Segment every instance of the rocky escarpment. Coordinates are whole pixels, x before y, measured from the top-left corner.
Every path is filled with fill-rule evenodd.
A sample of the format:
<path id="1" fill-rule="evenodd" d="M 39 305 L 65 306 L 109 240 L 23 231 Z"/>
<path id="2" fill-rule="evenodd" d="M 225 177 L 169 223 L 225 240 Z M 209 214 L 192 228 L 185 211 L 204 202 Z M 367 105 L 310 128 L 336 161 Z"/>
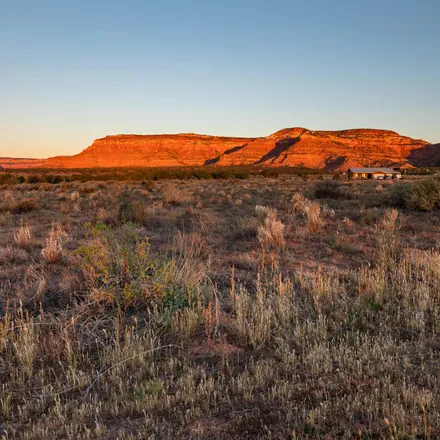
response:
<path id="1" fill-rule="evenodd" d="M 242 164 L 258 164 L 272 166 L 302 166 L 312 168 L 337 169 L 346 169 L 351 166 L 400 166 L 417 165 L 425 160 L 427 149 L 439 150 L 434 146 L 430 146 L 426 141 L 409 138 L 392 131 L 368 129 L 358 129 L 338 131 L 312 131 L 300 128 L 282 130 L 265 138 L 256 139 L 245 146 L 239 153 Z M 218 163 L 224 165 L 233 164 L 235 158 L 231 155 L 219 157 Z"/>
<path id="2" fill-rule="evenodd" d="M 247 138 L 222 137 L 188 134 L 179 134 L 177 135 L 123 135 L 109 136 L 97 140 L 88 148 L 78 155 L 67 157 L 56 157 L 47 160 L 46 167 L 74 168 L 111 167 L 133 167 L 137 166 L 154 167 L 181 166 L 192 166 L 203 165 L 212 158 L 221 155 L 226 151 L 242 146 L 252 140 Z"/>
<path id="3" fill-rule="evenodd" d="M 314 131 L 303 128 L 288 128 L 262 138 L 221 137 L 192 134 L 160 135 L 120 135 L 110 136 L 94 141 L 92 145 L 79 154 L 72 156 L 62 156 L 51 158 L 43 163 L 34 162 L 35 166 L 51 168 L 147 167 L 206 166 L 212 165 L 225 166 L 248 165 L 276 167 L 287 166 L 300 166 L 333 170 L 344 170 L 351 166 L 434 166 L 440 163 L 440 144 L 433 145 L 425 141 L 400 135 L 394 131 L 369 129 L 356 129 L 337 131 Z"/>

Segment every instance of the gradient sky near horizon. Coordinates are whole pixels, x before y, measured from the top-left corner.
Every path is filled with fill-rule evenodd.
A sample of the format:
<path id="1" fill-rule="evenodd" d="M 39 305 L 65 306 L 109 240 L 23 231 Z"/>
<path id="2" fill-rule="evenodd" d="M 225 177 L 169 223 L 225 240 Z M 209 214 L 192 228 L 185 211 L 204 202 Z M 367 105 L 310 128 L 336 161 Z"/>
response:
<path id="1" fill-rule="evenodd" d="M 218 135 L 265 136 L 282 128 L 298 126 L 329 130 L 362 127 L 392 129 L 402 134 L 440 143 L 440 0 L 318 0 L 188 1 L 0 0 L 0 156 L 39 157 L 78 153 L 98 138 L 109 134 L 126 133 L 142 134 L 192 132 Z"/>

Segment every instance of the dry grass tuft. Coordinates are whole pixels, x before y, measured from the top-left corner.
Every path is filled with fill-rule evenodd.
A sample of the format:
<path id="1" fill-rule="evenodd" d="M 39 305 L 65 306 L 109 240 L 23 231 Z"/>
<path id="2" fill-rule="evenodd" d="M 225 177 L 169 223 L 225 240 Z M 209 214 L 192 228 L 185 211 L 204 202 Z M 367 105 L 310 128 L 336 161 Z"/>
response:
<path id="1" fill-rule="evenodd" d="M 30 227 L 28 226 L 21 225 L 16 231 L 14 235 L 14 240 L 18 246 L 22 248 L 27 249 L 29 248 L 32 242 L 32 231 Z"/>
<path id="2" fill-rule="evenodd" d="M 3 210 L 8 211 L 12 211 L 16 204 L 16 199 L 12 190 L 11 189 L 7 189 L 4 194 L 3 197 L 3 204 L 2 206 Z"/>
<path id="3" fill-rule="evenodd" d="M 276 210 L 270 208 L 258 206 L 256 208 L 257 213 L 264 213 L 265 217 L 262 225 L 259 226 L 257 230 L 257 237 L 260 244 L 263 248 L 273 250 L 283 250 L 285 245 L 284 235 L 285 225 L 281 221 L 277 219 L 277 215 Z"/>
<path id="4" fill-rule="evenodd" d="M 60 260 L 62 256 L 65 243 L 69 240 L 69 236 L 63 229 L 60 224 L 57 225 L 53 224 L 46 241 L 45 245 L 41 252 L 41 254 L 45 261 L 50 264 L 54 264 Z"/>
<path id="5" fill-rule="evenodd" d="M 297 192 L 292 196 L 291 203 L 291 209 L 293 214 L 299 214 L 304 213 L 305 206 L 307 205 L 309 201 L 304 197 L 302 193 Z"/>
<path id="6" fill-rule="evenodd" d="M 318 202 L 314 202 L 306 198 L 300 193 L 295 193 L 291 200 L 291 207 L 290 209 L 294 217 L 299 214 L 306 218 L 307 228 L 310 234 L 317 234 L 321 232 L 325 224 L 324 218 L 335 218 L 335 211 L 327 206 L 321 207 Z"/>
<path id="7" fill-rule="evenodd" d="M 399 215 L 399 211 L 396 209 L 387 209 L 384 213 L 380 223 L 380 226 L 383 231 L 394 232 L 397 226 L 397 220 Z"/>
<path id="8" fill-rule="evenodd" d="M 211 263 L 211 259 L 206 242 L 199 233 L 192 233 L 188 234 L 178 231 L 174 237 L 171 244 L 172 259 L 171 264 L 172 270 L 166 273 L 171 276 L 172 284 L 180 284 L 191 287 L 196 286 L 209 276 L 208 274 Z"/>
<path id="9" fill-rule="evenodd" d="M 70 195 L 70 199 L 72 203 L 72 208 L 74 212 L 80 212 L 81 210 L 81 203 L 80 205 L 81 200 L 81 196 L 79 191 L 75 191 Z"/>
<path id="10" fill-rule="evenodd" d="M 308 202 L 304 207 L 304 213 L 306 217 L 307 225 L 308 230 L 310 234 L 317 234 L 321 232 L 325 226 L 325 222 L 323 218 L 323 213 L 320 204 L 316 202 Z"/>
<path id="11" fill-rule="evenodd" d="M 399 240 L 396 233 L 397 229 L 397 221 L 399 214 L 398 209 L 387 209 L 384 213 L 379 225 L 379 232 L 377 236 L 378 250 L 378 258 L 380 263 L 390 267 L 394 266 L 397 262 L 399 258 Z"/>
<path id="12" fill-rule="evenodd" d="M 163 200 L 167 203 L 178 205 L 180 204 L 187 203 L 193 200 L 193 196 L 191 192 L 185 189 L 178 188 L 175 184 L 170 183 L 166 183 L 163 188 Z"/>

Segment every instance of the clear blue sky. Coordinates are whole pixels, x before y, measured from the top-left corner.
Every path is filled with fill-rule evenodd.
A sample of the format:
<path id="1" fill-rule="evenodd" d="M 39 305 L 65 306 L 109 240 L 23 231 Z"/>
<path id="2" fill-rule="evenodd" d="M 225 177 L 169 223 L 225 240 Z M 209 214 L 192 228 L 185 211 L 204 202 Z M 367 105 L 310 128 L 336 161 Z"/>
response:
<path id="1" fill-rule="evenodd" d="M 188 1 L 0 0 L 0 156 L 43 157 L 80 152 L 96 138 L 119 133 L 161 133 L 194 132 L 219 135 L 264 136 L 286 127 L 301 126 L 313 129 L 339 129 L 361 127 L 385 128 L 433 142 L 440 142 L 440 0 L 304 0 L 298 1 L 256 0 Z"/>

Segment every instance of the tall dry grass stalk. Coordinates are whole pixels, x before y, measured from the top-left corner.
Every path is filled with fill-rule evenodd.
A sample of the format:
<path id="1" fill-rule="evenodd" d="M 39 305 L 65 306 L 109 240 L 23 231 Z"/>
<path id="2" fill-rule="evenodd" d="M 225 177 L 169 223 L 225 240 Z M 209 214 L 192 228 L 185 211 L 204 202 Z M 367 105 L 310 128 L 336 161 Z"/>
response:
<path id="1" fill-rule="evenodd" d="M 17 202 L 16 198 L 13 191 L 11 189 L 7 189 L 4 194 L 3 199 L 3 206 L 6 211 L 12 211 L 14 208 Z"/>
<path id="2" fill-rule="evenodd" d="M 291 203 L 291 210 L 293 214 L 300 214 L 304 212 L 304 208 L 309 203 L 308 199 L 306 199 L 302 193 L 297 192 L 292 196 Z"/>
<path id="3" fill-rule="evenodd" d="M 400 251 L 399 248 L 399 241 L 397 231 L 398 227 L 397 223 L 399 212 L 397 209 L 387 209 L 384 214 L 378 226 L 379 231 L 377 236 L 378 258 L 380 263 L 391 267 L 396 263 L 399 258 Z"/>
<path id="4" fill-rule="evenodd" d="M 201 283 L 203 279 L 207 277 L 211 264 L 211 258 L 210 253 L 205 241 L 200 234 L 196 233 L 188 234 L 178 231 L 174 237 L 171 244 L 172 260 L 171 264 L 172 268 L 171 274 L 173 283 L 180 283 L 187 286 L 194 287 Z"/>
<path id="5" fill-rule="evenodd" d="M 69 240 L 69 236 L 63 229 L 60 224 L 52 224 L 52 227 L 46 239 L 45 245 L 41 252 L 42 256 L 46 262 L 52 264 L 58 262 L 61 258 L 63 254 L 64 245 Z"/>
<path id="6" fill-rule="evenodd" d="M 284 236 L 285 225 L 281 221 L 277 219 L 277 212 L 273 209 L 260 207 L 257 211 L 266 214 L 262 225 L 259 226 L 257 230 L 257 237 L 259 242 L 262 247 L 266 249 L 277 250 L 283 250 L 285 245 L 285 241 Z"/>
<path id="7" fill-rule="evenodd" d="M 81 210 L 81 206 L 80 203 L 81 199 L 81 195 L 80 195 L 79 191 L 75 191 L 70 195 L 70 199 L 72 203 L 73 207 L 73 211 L 78 212 L 82 211 Z"/>
<path id="8" fill-rule="evenodd" d="M 178 336 L 179 339 L 185 340 L 190 338 L 196 334 L 202 321 L 201 312 L 195 308 L 191 307 L 180 311 L 175 312 L 172 316 L 171 321 L 171 330 L 174 335 Z"/>
<path id="9" fill-rule="evenodd" d="M 396 209 L 387 209 L 384 213 L 380 223 L 380 226 L 383 231 L 392 232 L 396 230 L 397 226 L 397 220 L 399 215 L 399 211 Z"/>
<path id="10" fill-rule="evenodd" d="M 307 225 L 308 230 L 310 234 L 317 234 L 321 232 L 324 227 L 325 223 L 323 217 L 323 213 L 320 204 L 316 202 L 308 202 L 304 207 L 304 213 L 306 217 Z"/>
<path id="11" fill-rule="evenodd" d="M 14 240 L 17 245 L 22 248 L 26 249 L 30 247 L 32 240 L 32 231 L 30 227 L 28 226 L 21 225 L 16 231 L 14 234 Z"/>
<path id="12" fill-rule="evenodd" d="M 335 211 L 325 206 L 322 207 L 318 202 L 314 202 L 306 198 L 300 193 L 295 193 L 291 200 L 290 210 L 294 218 L 298 215 L 304 216 L 306 220 L 308 230 L 310 234 L 316 234 L 320 233 L 325 225 L 325 218 L 327 217 L 331 218 L 335 217 Z"/>

